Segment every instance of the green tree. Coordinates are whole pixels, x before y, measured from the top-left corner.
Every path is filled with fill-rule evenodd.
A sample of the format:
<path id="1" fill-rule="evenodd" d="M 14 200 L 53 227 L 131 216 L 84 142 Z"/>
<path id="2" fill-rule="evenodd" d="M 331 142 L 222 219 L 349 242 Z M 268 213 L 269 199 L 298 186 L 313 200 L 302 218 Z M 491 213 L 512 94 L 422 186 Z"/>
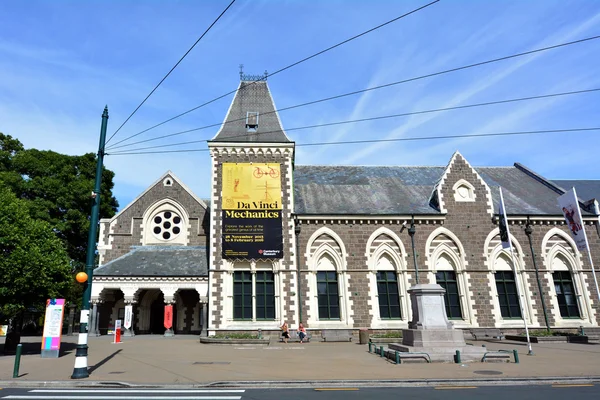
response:
<path id="1" fill-rule="evenodd" d="M 27 200 L 31 218 L 48 222 L 52 227 L 56 235 L 65 243 L 69 255 L 73 261 L 74 270 L 81 270 L 85 264 L 89 226 L 89 216 L 91 208 L 91 195 L 94 185 L 96 165 L 96 154 L 90 153 L 80 156 L 63 155 L 52 151 L 42 151 L 35 149 L 24 149 L 21 143 L 10 136 L 0 133 L 0 178 L 20 199 Z M 114 216 L 119 204 L 112 194 L 114 173 L 104 168 L 102 172 L 100 218 L 108 218 Z"/>
<path id="2" fill-rule="evenodd" d="M 72 280 L 70 260 L 63 243 L 55 234 L 49 223 L 31 218 L 27 204 L 19 199 L 4 185 L 0 182 L 0 311 L 4 319 L 11 321 L 9 331 L 5 345 L 5 351 L 10 351 L 20 340 L 20 330 L 23 312 L 32 309 L 42 310 L 46 299 L 64 297 L 69 290 Z"/>

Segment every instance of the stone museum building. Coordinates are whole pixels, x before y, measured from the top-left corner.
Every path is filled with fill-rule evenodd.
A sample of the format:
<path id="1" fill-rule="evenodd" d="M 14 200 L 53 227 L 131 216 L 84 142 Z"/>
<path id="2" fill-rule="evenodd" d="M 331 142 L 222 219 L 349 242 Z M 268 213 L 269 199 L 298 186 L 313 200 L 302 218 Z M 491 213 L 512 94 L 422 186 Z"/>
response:
<path id="1" fill-rule="evenodd" d="M 128 311 L 132 326 L 127 333 L 144 334 L 192 334 L 211 335 L 229 332 L 277 331 L 284 320 L 294 329 L 300 321 L 313 333 L 325 329 L 405 330 L 411 318 L 411 305 L 407 290 L 418 283 L 437 283 L 447 291 L 444 296 L 447 318 L 459 329 L 494 327 L 503 330 L 521 330 L 524 317 L 531 328 L 574 328 L 600 325 L 600 304 L 587 253 L 577 249 L 556 198 L 575 186 L 593 261 L 600 261 L 599 207 L 600 181 L 552 181 L 519 164 L 501 167 L 474 167 L 459 152 L 449 153 L 446 166 L 373 166 L 299 165 L 295 163 L 295 143 L 286 135 L 266 82 L 243 78 L 220 129 L 208 145 L 211 157 L 210 199 L 201 199 L 172 172 L 167 172 L 111 219 L 100 220 L 99 266 L 94 272 L 92 291 L 92 332 L 106 333 Z M 510 252 L 502 247 L 499 232 L 500 187 L 503 194 L 516 264 L 515 276 Z M 166 309 L 172 317 L 172 327 L 165 328 Z"/>

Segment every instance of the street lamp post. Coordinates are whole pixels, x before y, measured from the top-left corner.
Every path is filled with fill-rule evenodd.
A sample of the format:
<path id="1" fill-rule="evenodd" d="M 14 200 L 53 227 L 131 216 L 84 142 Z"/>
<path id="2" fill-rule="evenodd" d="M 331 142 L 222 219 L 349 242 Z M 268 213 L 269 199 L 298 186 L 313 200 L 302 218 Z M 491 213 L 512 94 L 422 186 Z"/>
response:
<path id="1" fill-rule="evenodd" d="M 525 228 L 525 232 L 528 238 L 531 253 L 534 267 L 537 281 L 538 289 L 540 296 L 544 315 L 547 332 L 550 332 L 550 328 L 547 311 L 544 298 L 543 292 L 539 275 L 539 272 L 536 261 L 535 253 L 533 248 L 531 235 L 533 231 L 528 217 L 527 223 Z"/>
<path id="2" fill-rule="evenodd" d="M 105 107 L 102 118 L 100 137 L 95 179 L 95 185 L 91 196 L 92 203 L 86 260 L 86 264 L 87 282 L 84 289 L 80 319 L 80 328 L 74 368 L 71 379 L 80 379 L 89 377 L 87 358 L 88 352 L 88 331 L 89 315 L 93 269 L 95 262 L 95 255 L 98 225 L 102 172 L 105 147 L 106 132 L 108 119 L 108 108 Z"/>
<path id="3" fill-rule="evenodd" d="M 413 214 L 411 221 L 411 225 L 409 229 L 408 230 L 408 234 L 410 235 L 412 248 L 413 258 L 415 270 L 416 285 L 417 284 L 418 286 L 419 282 L 419 274 L 418 270 L 416 254 L 415 250 L 414 237 L 416 230 L 414 223 L 414 216 Z"/>
<path id="4" fill-rule="evenodd" d="M 296 258 L 297 282 L 297 292 L 299 316 L 299 323 L 303 323 L 302 317 L 302 313 L 301 290 L 301 285 L 300 262 L 300 255 L 299 240 L 299 236 L 301 232 L 301 223 L 299 219 L 295 218 L 294 223 L 295 221 L 295 236 Z"/>

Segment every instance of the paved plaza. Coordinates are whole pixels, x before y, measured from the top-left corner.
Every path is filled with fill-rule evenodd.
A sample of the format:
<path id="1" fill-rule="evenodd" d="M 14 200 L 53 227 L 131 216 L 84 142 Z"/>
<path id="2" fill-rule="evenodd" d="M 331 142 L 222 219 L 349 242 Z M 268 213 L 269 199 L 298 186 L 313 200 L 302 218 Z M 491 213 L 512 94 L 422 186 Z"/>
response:
<path id="1" fill-rule="evenodd" d="M 537 378 L 568 377 L 600 377 L 600 344 L 545 343 L 533 345 L 534 356 L 528 356 L 526 344 L 512 341 L 488 341 L 470 342 L 477 346 L 485 344 L 489 350 L 518 349 L 520 363 L 488 363 L 450 364 L 405 363 L 396 365 L 368 352 L 368 346 L 355 343 L 326 343 L 314 340 L 306 344 L 293 343 L 285 344 L 272 340 L 270 345 L 230 345 L 200 344 L 197 336 L 180 335 L 168 338 L 160 336 L 140 335 L 124 339 L 121 344 L 113 344 L 111 336 L 91 337 L 89 341 L 89 356 L 90 378 L 76 381 L 70 379 L 74 364 L 77 336 L 63 337 L 61 357 L 52 359 L 40 357 L 40 337 L 23 337 L 24 349 L 18 378 L 12 379 L 14 356 L 0 356 L 0 380 L 5 387 L 13 383 L 51 382 L 123 382 L 131 384 L 164 385 L 202 385 L 227 382 L 254 381 L 273 381 L 277 382 L 343 380 L 395 380 L 402 381 L 442 379 Z"/>

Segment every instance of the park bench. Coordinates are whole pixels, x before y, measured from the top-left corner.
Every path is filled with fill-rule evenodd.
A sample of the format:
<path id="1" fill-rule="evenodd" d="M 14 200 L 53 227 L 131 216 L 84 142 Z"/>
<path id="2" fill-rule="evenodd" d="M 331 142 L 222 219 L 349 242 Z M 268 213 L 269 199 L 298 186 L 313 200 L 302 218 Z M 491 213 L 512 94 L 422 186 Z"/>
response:
<path id="1" fill-rule="evenodd" d="M 292 329 L 288 330 L 289 334 L 290 338 L 289 336 L 288 342 L 293 341 L 298 341 L 299 343 L 300 339 L 297 330 L 293 330 Z M 304 338 L 304 342 L 310 342 L 311 334 L 307 329 L 306 333 L 306 337 Z M 283 342 L 283 336 L 280 335 L 280 342 Z"/>
<path id="2" fill-rule="evenodd" d="M 496 328 L 475 328 L 469 330 L 474 339 L 475 340 L 498 339 L 504 339 L 504 336 L 500 330 Z"/>
<path id="3" fill-rule="evenodd" d="M 353 333 L 352 335 L 352 330 L 341 330 L 327 329 L 321 331 L 321 336 L 324 342 L 341 342 L 352 341 Z"/>

